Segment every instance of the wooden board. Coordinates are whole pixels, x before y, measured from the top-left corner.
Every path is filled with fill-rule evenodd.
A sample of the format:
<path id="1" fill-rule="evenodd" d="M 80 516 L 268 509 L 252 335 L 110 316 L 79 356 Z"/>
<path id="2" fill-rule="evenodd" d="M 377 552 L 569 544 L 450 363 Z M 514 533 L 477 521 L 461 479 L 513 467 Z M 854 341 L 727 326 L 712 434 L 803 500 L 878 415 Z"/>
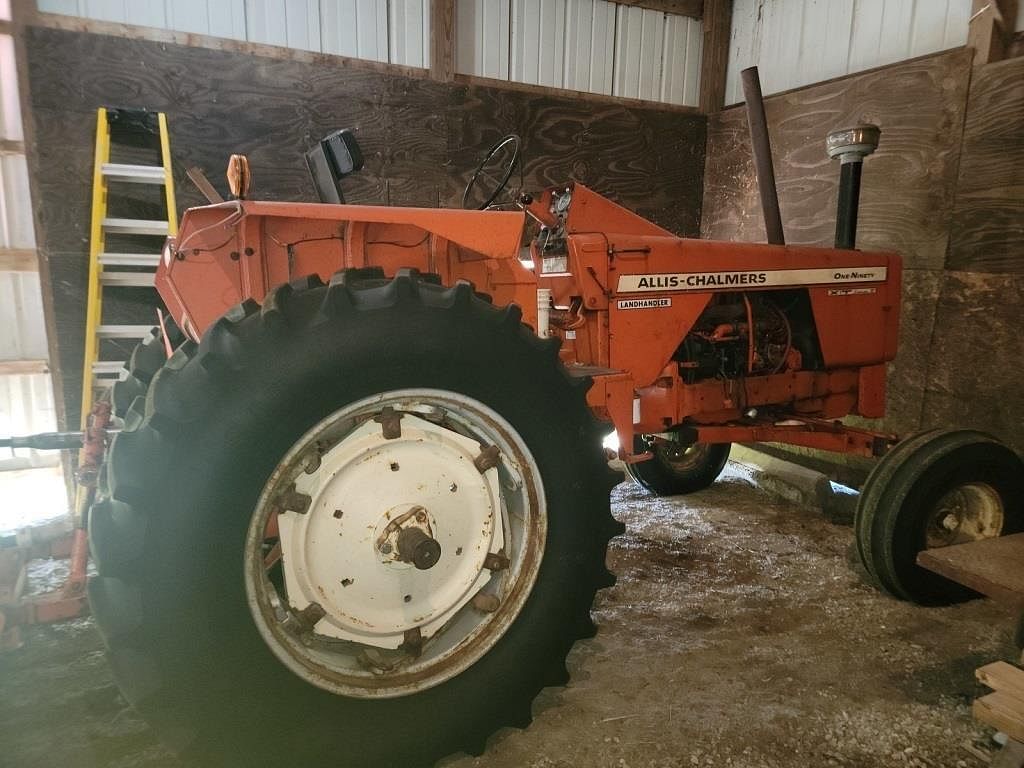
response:
<path id="1" fill-rule="evenodd" d="M 343 182 L 350 203 L 431 206 L 454 206 L 470 173 L 488 145 L 507 132 L 517 130 L 524 139 L 529 185 L 560 183 L 576 178 L 680 234 L 697 235 L 704 163 L 705 118 L 678 109 L 596 102 L 460 83 L 444 83 L 345 65 L 341 59 L 322 55 L 275 58 L 232 50 L 194 47 L 65 30 L 29 27 L 26 41 L 36 142 L 29 149 L 30 168 L 36 180 L 42 228 L 39 246 L 52 274 L 59 354 L 70 423 L 77 423 L 95 110 L 100 105 L 140 107 L 167 112 L 179 208 L 205 202 L 184 173 L 197 165 L 224 194 L 223 171 L 230 153 L 247 153 L 253 173 L 253 196 L 273 200 L 315 201 L 302 153 L 320 138 L 338 127 L 352 128 L 363 150 L 366 168 Z M 150 322 L 155 298 L 123 292 L 105 305 L 116 322 Z M 159 204 L 138 195 L 122 202 L 141 216 Z"/>
<path id="2" fill-rule="evenodd" d="M 978 720 L 1006 734 L 1012 739 L 1018 741 L 1024 741 L 1024 702 L 1010 696 L 1002 692 L 997 691 L 975 700 L 972 709 L 973 716 Z"/>
<path id="3" fill-rule="evenodd" d="M 967 109 L 956 199 L 952 221 L 952 233 L 947 264 L 948 269 L 1024 274 L 1024 57 L 981 67 L 974 69 Z"/>
<path id="4" fill-rule="evenodd" d="M 921 566 L 966 586 L 997 601 L 1019 608 L 1024 608 L 1024 533 L 1020 533 L 991 539 L 923 551 L 918 554 L 917 563 Z"/>
<path id="5" fill-rule="evenodd" d="M 976 669 L 975 674 L 978 680 L 991 689 L 1004 692 L 1008 695 L 1018 699 L 1024 707 L 1024 670 L 1004 661 L 997 661 Z"/>

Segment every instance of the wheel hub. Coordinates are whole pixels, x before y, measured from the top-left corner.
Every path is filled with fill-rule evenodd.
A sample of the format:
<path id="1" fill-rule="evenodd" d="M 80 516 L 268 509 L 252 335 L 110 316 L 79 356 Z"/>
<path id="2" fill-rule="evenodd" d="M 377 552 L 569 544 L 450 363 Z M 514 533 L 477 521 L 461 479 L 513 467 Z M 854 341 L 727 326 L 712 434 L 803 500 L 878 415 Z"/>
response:
<path id="1" fill-rule="evenodd" d="M 421 418 L 404 413 L 398 437 L 387 437 L 388 427 L 370 419 L 320 456 L 319 466 L 296 477 L 293 492 L 310 496 L 307 512 L 287 511 L 278 515 L 285 584 L 291 609 L 299 613 L 315 602 L 325 613 L 313 628 L 317 634 L 387 649 L 399 649 L 407 631 L 418 627 L 424 640 L 434 634 L 490 580 L 491 571 L 485 568 L 485 556 L 504 547 L 497 468 L 478 471 L 473 460 L 482 452 L 479 442 Z"/>
<path id="2" fill-rule="evenodd" d="M 962 484 L 951 489 L 939 498 L 933 509 L 926 535 L 926 548 L 933 548 L 997 537 L 1001 535 L 1004 524 L 1005 513 L 1001 497 L 989 484 L 979 482 Z"/>
<path id="3" fill-rule="evenodd" d="M 355 697 L 384 698 L 406 695 L 447 681 L 486 654 L 515 621 L 534 585 L 543 555 L 547 526 L 545 499 L 539 469 L 522 439 L 510 424 L 485 404 L 455 392 L 425 389 L 391 391 L 360 400 L 329 415 L 296 442 L 273 471 L 258 502 L 248 532 L 245 554 L 246 591 L 257 629 L 277 657 L 298 676 L 326 690 Z"/>

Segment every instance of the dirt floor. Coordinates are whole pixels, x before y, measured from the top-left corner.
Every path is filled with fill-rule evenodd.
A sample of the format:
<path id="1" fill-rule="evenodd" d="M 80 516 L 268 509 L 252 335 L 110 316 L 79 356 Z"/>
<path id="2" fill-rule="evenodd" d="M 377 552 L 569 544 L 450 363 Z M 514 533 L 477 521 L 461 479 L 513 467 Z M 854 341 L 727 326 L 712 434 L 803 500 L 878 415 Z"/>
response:
<path id="1" fill-rule="evenodd" d="M 852 530 L 824 523 L 817 513 L 769 498 L 732 465 L 724 478 L 709 490 L 684 498 L 655 500 L 630 483 L 613 490 L 613 512 L 627 524 L 627 533 L 613 542 L 609 562 L 619 577 L 618 586 L 601 594 L 595 612 L 600 628 L 597 638 L 577 645 L 570 657 L 571 684 L 565 689 L 546 689 L 534 704 L 535 722 L 525 731 L 505 730 L 493 736 L 483 757 L 454 756 L 441 763 L 446 768 L 639 768 L 822 766 L 931 766 L 977 768 L 996 750 L 989 732 L 972 722 L 969 702 L 982 691 L 972 675 L 976 667 L 994 659 L 1016 659 L 1011 640 L 1014 617 L 986 601 L 942 609 L 923 609 L 885 598 L 864 583 L 848 559 Z M 180 767 L 120 698 L 104 661 L 101 642 L 88 619 L 29 632 L 23 649 L 0 655 L 0 766 L 77 768 Z M 59 569 L 39 568 L 37 586 L 60 579 Z"/>

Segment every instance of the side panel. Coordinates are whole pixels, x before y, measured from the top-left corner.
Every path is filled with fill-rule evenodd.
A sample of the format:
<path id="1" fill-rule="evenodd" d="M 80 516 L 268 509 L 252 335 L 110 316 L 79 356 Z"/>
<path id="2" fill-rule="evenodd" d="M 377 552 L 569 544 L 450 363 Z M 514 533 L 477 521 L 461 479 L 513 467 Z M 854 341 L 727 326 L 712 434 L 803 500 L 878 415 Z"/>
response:
<path id="1" fill-rule="evenodd" d="M 895 357 L 899 315 L 900 261 L 896 254 L 649 237 L 608 236 L 611 261 L 607 278 L 611 295 L 609 315 L 612 366 L 631 371 L 639 387 L 650 385 L 657 377 L 714 293 L 755 292 L 808 286 L 826 368 L 879 364 Z"/>

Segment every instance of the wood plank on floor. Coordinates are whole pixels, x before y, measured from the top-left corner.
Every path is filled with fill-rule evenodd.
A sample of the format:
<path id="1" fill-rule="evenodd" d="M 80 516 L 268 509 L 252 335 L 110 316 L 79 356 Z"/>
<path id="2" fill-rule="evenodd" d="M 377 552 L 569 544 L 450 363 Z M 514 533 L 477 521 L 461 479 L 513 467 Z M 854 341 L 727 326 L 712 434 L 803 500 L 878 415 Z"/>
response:
<path id="1" fill-rule="evenodd" d="M 978 668 L 975 673 L 978 680 L 993 690 L 1001 691 L 1019 700 L 1024 708 L 1024 670 L 1004 661 L 997 661 Z"/>
<path id="2" fill-rule="evenodd" d="M 918 565 L 962 584 L 997 601 L 1019 608 L 1024 607 L 1024 532 L 996 538 L 922 551 L 917 556 Z"/>
<path id="3" fill-rule="evenodd" d="M 996 691 L 974 701 L 972 712 L 975 719 L 1003 732 L 1016 741 L 1024 741 L 1024 703 L 1001 691 Z"/>

